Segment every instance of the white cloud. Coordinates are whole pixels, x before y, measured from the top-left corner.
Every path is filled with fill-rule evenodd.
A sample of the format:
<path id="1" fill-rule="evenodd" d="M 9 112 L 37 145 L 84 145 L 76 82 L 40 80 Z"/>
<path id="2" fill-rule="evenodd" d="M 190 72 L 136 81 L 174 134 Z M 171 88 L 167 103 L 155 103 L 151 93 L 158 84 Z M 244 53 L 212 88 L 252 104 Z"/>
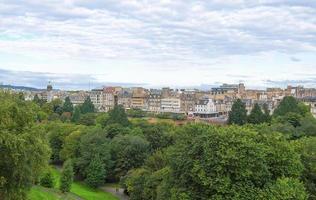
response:
<path id="1" fill-rule="evenodd" d="M 1 60 L 1 54 L 10 56 L 15 66 L 19 64 L 19 56 L 28 56 L 33 60 L 28 63 L 21 62 L 21 69 L 27 65 L 30 69 L 38 57 L 45 58 L 48 63 L 66 60 L 82 61 L 81 66 L 90 62 L 96 65 L 87 67 L 87 71 L 92 70 L 101 71 L 102 63 L 107 63 L 107 71 L 114 72 L 119 62 L 139 64 L 139 69 L 146 67 L 157 71 L 164 69 L 170 72 L 173 77 L 178 70 L 194 68 L 198 70 L 222 68 L 222 72 L 216 71 L 224 77 L 226 71 L 231 69 L 231 65 L 242 66 L 243 60 L 264 53 L 272 57 L 278 54 L 288 55 L 289 62 L 297 54 L 311 53 L 316 52 L 316 4 L 304 0 L 280 1 L 262 0 L 201 1 L 167 0 L 156 1 L 122 0 L 98 0 L 94 1 L 82 0 L 25 1 L 11 0 L 4 0 L 0 5 L 0 69 L 11 63 L 9 59 Z M 61 67 L 56 67 L 55 71 L 47 64 L 41 68 L 51 72 L 57 72 Z M 167 82 L 185 82 L 185 78 L 177 76 L 177 78 Z M 263 71 L 259 68 L 266 64 L 262 61 L 255 71 Z M 237 56 L 233 63 L 228 62 L 232 56 Z M 200 78 L 196 77 L 193 83 L 198 82 Z M 61 63 L 63 67 L 67 67 L 67 63 Z M 124 68 L 129 72 L 134 69 Z M 269 63 L 274 66 L 280 63 Z M 240 70 L 249 67 L 244 65 Z M 259 64 L 253 60 L 254 66 Z M 299 58 L 304 61 L 304 55 Z M 247 72 L 241 70 L 238 74 Z"/>

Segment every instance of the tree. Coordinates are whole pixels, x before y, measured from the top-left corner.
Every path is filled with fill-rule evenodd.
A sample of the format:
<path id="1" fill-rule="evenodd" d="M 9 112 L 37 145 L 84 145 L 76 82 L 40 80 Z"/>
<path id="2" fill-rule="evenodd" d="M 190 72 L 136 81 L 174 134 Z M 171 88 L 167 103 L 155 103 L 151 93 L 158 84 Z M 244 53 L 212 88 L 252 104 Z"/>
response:
<path id="1" fill-rule="evenodd" d="M 255 103 L 255 104 L 252 110 L 251 111 L 250 115 L 248 117 L 248 123 L 255 124 L 260 124 L 265 122 L 265 116 L 261 109 L 262 108 L 258 105 L 260 104 Z"/>
<path id="2" fill-rule="evenodd" d="M 301 175 L 303 168 L 299 153 L 295 150 L 294 146 L 290 143 L 278 133 L 270 133 L 267 135 L 260 134 L 252 129 L 248 129 L 244 127 L 233 126 L 227 127 L 214 127 L 207 125 L 195 124 L 197 125 L 186 125 L 179 130 L 179 135 L 175 144 L 167 149 L 167 168 L 170 168 L 169 181 L 163 177 L 157 187 L 150 189 L 153 193 L 163 187 L 162 183 L 167 183 L 168 187 L 164 187 L 171 194 L 164 199 L 194 199 L 198 200 L 207 199 L 270 199 L 268 198 L 260 198 L 259 194 L 266 196 L 268 192 L 265 188 L 276 187 L 278 184 L 277 179 L 290 178 L 296 181 Z M 291 197 L 301 197 L 305 192 L 304 188 L 298 186 L 297 190 L 291 191 Z M 153 173 L 158 173 L 160 170 Z"/>
<path id="3" fill-rule="evenodd" d="M 241 100 L 242 99 L 238 99 L 233 103 L 232 108 L 233 109 L 229 112 L 229 116 L 228 123 L 231 124 L 243 125 L 244 124 L 247 122 L 247 111 L 245 105 Z"/>
<path id="4" fill-rule="evenodd" d="M 264 115 L 265 122 L 270 123 L 271 122 L 271 118 L 270 111 L 268 107 L 268 104 L 264 103 L 263 105 Z"/>
<path id="5" fill-rule="evenodd" d="M 287 200 L 291 199 L 300 200 L 307 200 L 308 196 L 306 190 L 305 192 L 304 184 L 299 181 L 298 179 L 288 178 L 279 178 L 281 179 L 277 179 L 276 183 L 269 186 L 266 190 L 263 199 L 276 200 Z"/>
<path id="6" fill-rule="evenodd" d="M 101 177 L 107 177 L 112 166 L 111 149 L 110 143 L 109 139 L 105 137 L 105 134 L 102 129 L 98 128 L 88 129 L 88 133 L 81 137 L 80 144 L 79 152 L 79 156 L 77 159 L 76 166 L 79 170 L 79 174 L 84 178 L 86 183 L 90 182 L 92 186 L 93 185 L 101 182 L 97 181 Z M 102 170 L 100 169 L 102 166 Z"/>
<path id="7" fill-rule="evenodd" d="M 281 101 L 279 105 L 275 110 L 273 114 L 275 116 L 284 116 L 289 113 L 295 113 L 300 115 L 303 116 L 309 112 L 309 108 L 300 102 L 298 102 L 295 98 L 291 96 L 286 96 L 288 97 L 284 97 L 282 101 Z"/>
<path id="8" fill-rule="evenodd" d="M 15 95 L 4 92 L 0 92 L 0 100 L 1 104 L 0 109 L 0 176 L 0 199 L 7 200 L 15 200 L 26 199 L 26 193 L 30 188 L 30 187 L 39 177 L 46 168 L 49 157 L 49 147 L 44 134 L 44 130 L 40 127 L 34 124 L 36 117 L 36 110 L 38 110 L 38 105 L 36 105 L 32 102 L 27 102 Z"/>
<path id="9" fill-rule="evenodd" d="M 142 138 L 138 136 L 133 136 L 129 135 L 121 136 L 121 135 L 116 137 L 112 140 L 112 144 L 113 158 L 115 162 L 115 168 L 114 170 L 116 179 L 119 180 L 119 178 L 125 175 L 131 169 L 139 167 L 143 164 L 149 153 L 149 145 L 147 141 Z"/>
<path id="10" fill-rule="evenodd" d="M 44 100 L 39 98 L 38 95 L 39 94 L 35 94 L 34 99 L 33 97 L 33 102 L 40 106 L 41 106 L 45 103 Z"/>
<path id="11" fill-rule="evenodd" d="M 70 191 L 73 180 L 74 173 L 73 172 L 73 168 L 71 160 L 67 160 L 64 164 L 63 169 L 61 174 L 60 183 L 60 189 L 63 193 L 68 192 Z"/>
<path id="12" fill-rule="evenodd" d="M 90 126 L 94 126 L 96 123 L 96 118 L 95 113 L 88 113 L 81 115 L 81 116 L 78 123 L 83 125 Z"/>
<path id="13" fill-rule="evenodd" d="M 103 185 L 106 177 L 107 176 L 107 172 L 105 169 L 104 163 L 101 158 L 97 155 L 91 161 L 86 170 L 87 177 L 86 175 L 85 181 L 88 185 L 94 188 L 96 188 L 99 186 Z"/>
<path id="14" fill-rule="evenodd" d="M 81 114 L 81 110 L 79 106 L 77 106 L 74 108 L 74 112 L 71 118 L 71 122 L 76 123 L 78 123 L 80 119 Z"/>
<path id="15" fill-rule="evenodd" d="M 63 105 L 63 110 L 64 112 L 68 112 L 72 113 L 74 108 L 73 109 L 73 105 L 71 101 L 70 100 L 69 96 L 65 98 L 65 101 Z"/>
<path id="16" fill-rule="evenodd" d="M 50 102 L 50 103 L 52 106 L 53 112 L 59 114 L 57 115 L 61 115 L 64 111 L 63 110 L 63 102 L 59 99 L 55 99 Z"/>
<path id="17" fill-rule="evenodd" d="M 40 185 L 44 187 L 51 188 L 53 188 L 55 184 L 54 176 L 53 175 L 51 171 L 52 170 L 49 170 L 43 174 L 40 180 Z"/>
<path id="18" fill-rule="evenodd" d="M 305 187 L 309 193 L 309 199 L 312 200 L 316 199 L 316 154 L 315 156 L 316 148 L 316 137 L 306 137 L 308 138 L 304 138 L 299 141 L 298 149 L 301 153 L 302 162 L 304 166 L 304 169 L 302 177 L 303 181 L 304 181 Z"/>
<path id="19" fill-rule="evenodd" d="M 95 108 L 90 98 L 90 96 L 88 96 L 85 100 L 83 104 L 82 104 L 80 108 L 81 110 L 81 112 L 82 114 L 91 113 L 95 112 Z"/>
<path id="20" fill-rule="evenodd" d="M 129 126 L 130 124 L 127 117 L 125 110 L 121 105 L 117 105 L 119 106 L 115 106 L 112 110 L 109 111 L 109 119 L 106 121 L 107 125 L 112 124 L 119 124 L 123 126 Z"/>

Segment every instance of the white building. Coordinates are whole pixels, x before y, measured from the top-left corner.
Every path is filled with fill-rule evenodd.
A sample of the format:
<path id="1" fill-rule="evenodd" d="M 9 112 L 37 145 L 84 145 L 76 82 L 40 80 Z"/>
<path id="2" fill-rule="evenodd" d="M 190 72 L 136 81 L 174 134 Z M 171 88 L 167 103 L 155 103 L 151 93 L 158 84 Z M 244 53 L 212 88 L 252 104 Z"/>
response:
<path id="1" fill-rule="evenodd" d="M 218 113 L 216 109 L 216 106 L 213 100 L 211 99 L 206 98 L 199 100 L 199 102 L 197 104 L 196 103 L 194 115 L 202 118 L 206 118 L 217 117 L 218 115 Z"/>
<path id="2" fill-rule="evenodd" d="M 103 99 L 104 95 L 103 94 L 103 89 L 94 89 L 92 90 L 91 90 L 90 94 L 90 98 L 92 102 L 97 110 L 97 111 L 101 112 L 105 110 L 105 107 L 103 105 L 103 101 L 104 103 Z"/>
<path id="3" fill-rule="evenodd" d="M 178 113 L 180 112 L 180 108 L 181 104 L 180 103 L 180 99 L 176 98 L 164 98 L 162 99 L 161 100 L 161 112 L 171 112 Z"/>

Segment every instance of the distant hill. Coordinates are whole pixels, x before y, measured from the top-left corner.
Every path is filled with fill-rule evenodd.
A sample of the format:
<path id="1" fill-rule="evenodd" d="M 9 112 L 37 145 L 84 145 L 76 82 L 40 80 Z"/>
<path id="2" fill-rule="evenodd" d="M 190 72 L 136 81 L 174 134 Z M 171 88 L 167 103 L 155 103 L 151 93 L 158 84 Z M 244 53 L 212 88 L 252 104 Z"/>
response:
<path id="1" fill-rule="evenodd" d="M 21 86 L 5 85 L 1 85 L 0 83 L 0 88 L 9 89 L 19 90 L 34 91 L 39 91 L 44 89 L 32 88 L 34 87 Z"/>

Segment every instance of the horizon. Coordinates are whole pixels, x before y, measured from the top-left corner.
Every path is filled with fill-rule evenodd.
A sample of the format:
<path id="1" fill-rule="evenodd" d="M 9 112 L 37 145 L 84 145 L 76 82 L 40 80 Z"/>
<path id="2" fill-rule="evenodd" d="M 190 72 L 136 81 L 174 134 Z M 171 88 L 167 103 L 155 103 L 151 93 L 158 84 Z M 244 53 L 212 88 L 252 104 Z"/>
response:
<path id="1" fill-rule="evenodd" d="M 206 2 L 200 1 L 169 0 L 151 1 L 113 1 L 59 0 L 38 2 L 33 0 L 23 2 L 16 0 L 5 0 L 0 3 L 0 82 L 12 85 L 22 85 L 30 87 L 41 87 L 51 81 L 56 87 L 66 90 L 86 89 L 109 84 L 131 86 L 141 86 L 147 88 L 155 88 L 168 86 L 172 88 L 187 88 L 243 82 L 249 88 L 285 87 L 289 85 L 302 85 L 316 88 L 316 7 L 316 3 L 305 0 L 277 1 L 266 0 L 258 2 L 248 0 L 232 1 L 224 1 L 214 0 Z"/>

